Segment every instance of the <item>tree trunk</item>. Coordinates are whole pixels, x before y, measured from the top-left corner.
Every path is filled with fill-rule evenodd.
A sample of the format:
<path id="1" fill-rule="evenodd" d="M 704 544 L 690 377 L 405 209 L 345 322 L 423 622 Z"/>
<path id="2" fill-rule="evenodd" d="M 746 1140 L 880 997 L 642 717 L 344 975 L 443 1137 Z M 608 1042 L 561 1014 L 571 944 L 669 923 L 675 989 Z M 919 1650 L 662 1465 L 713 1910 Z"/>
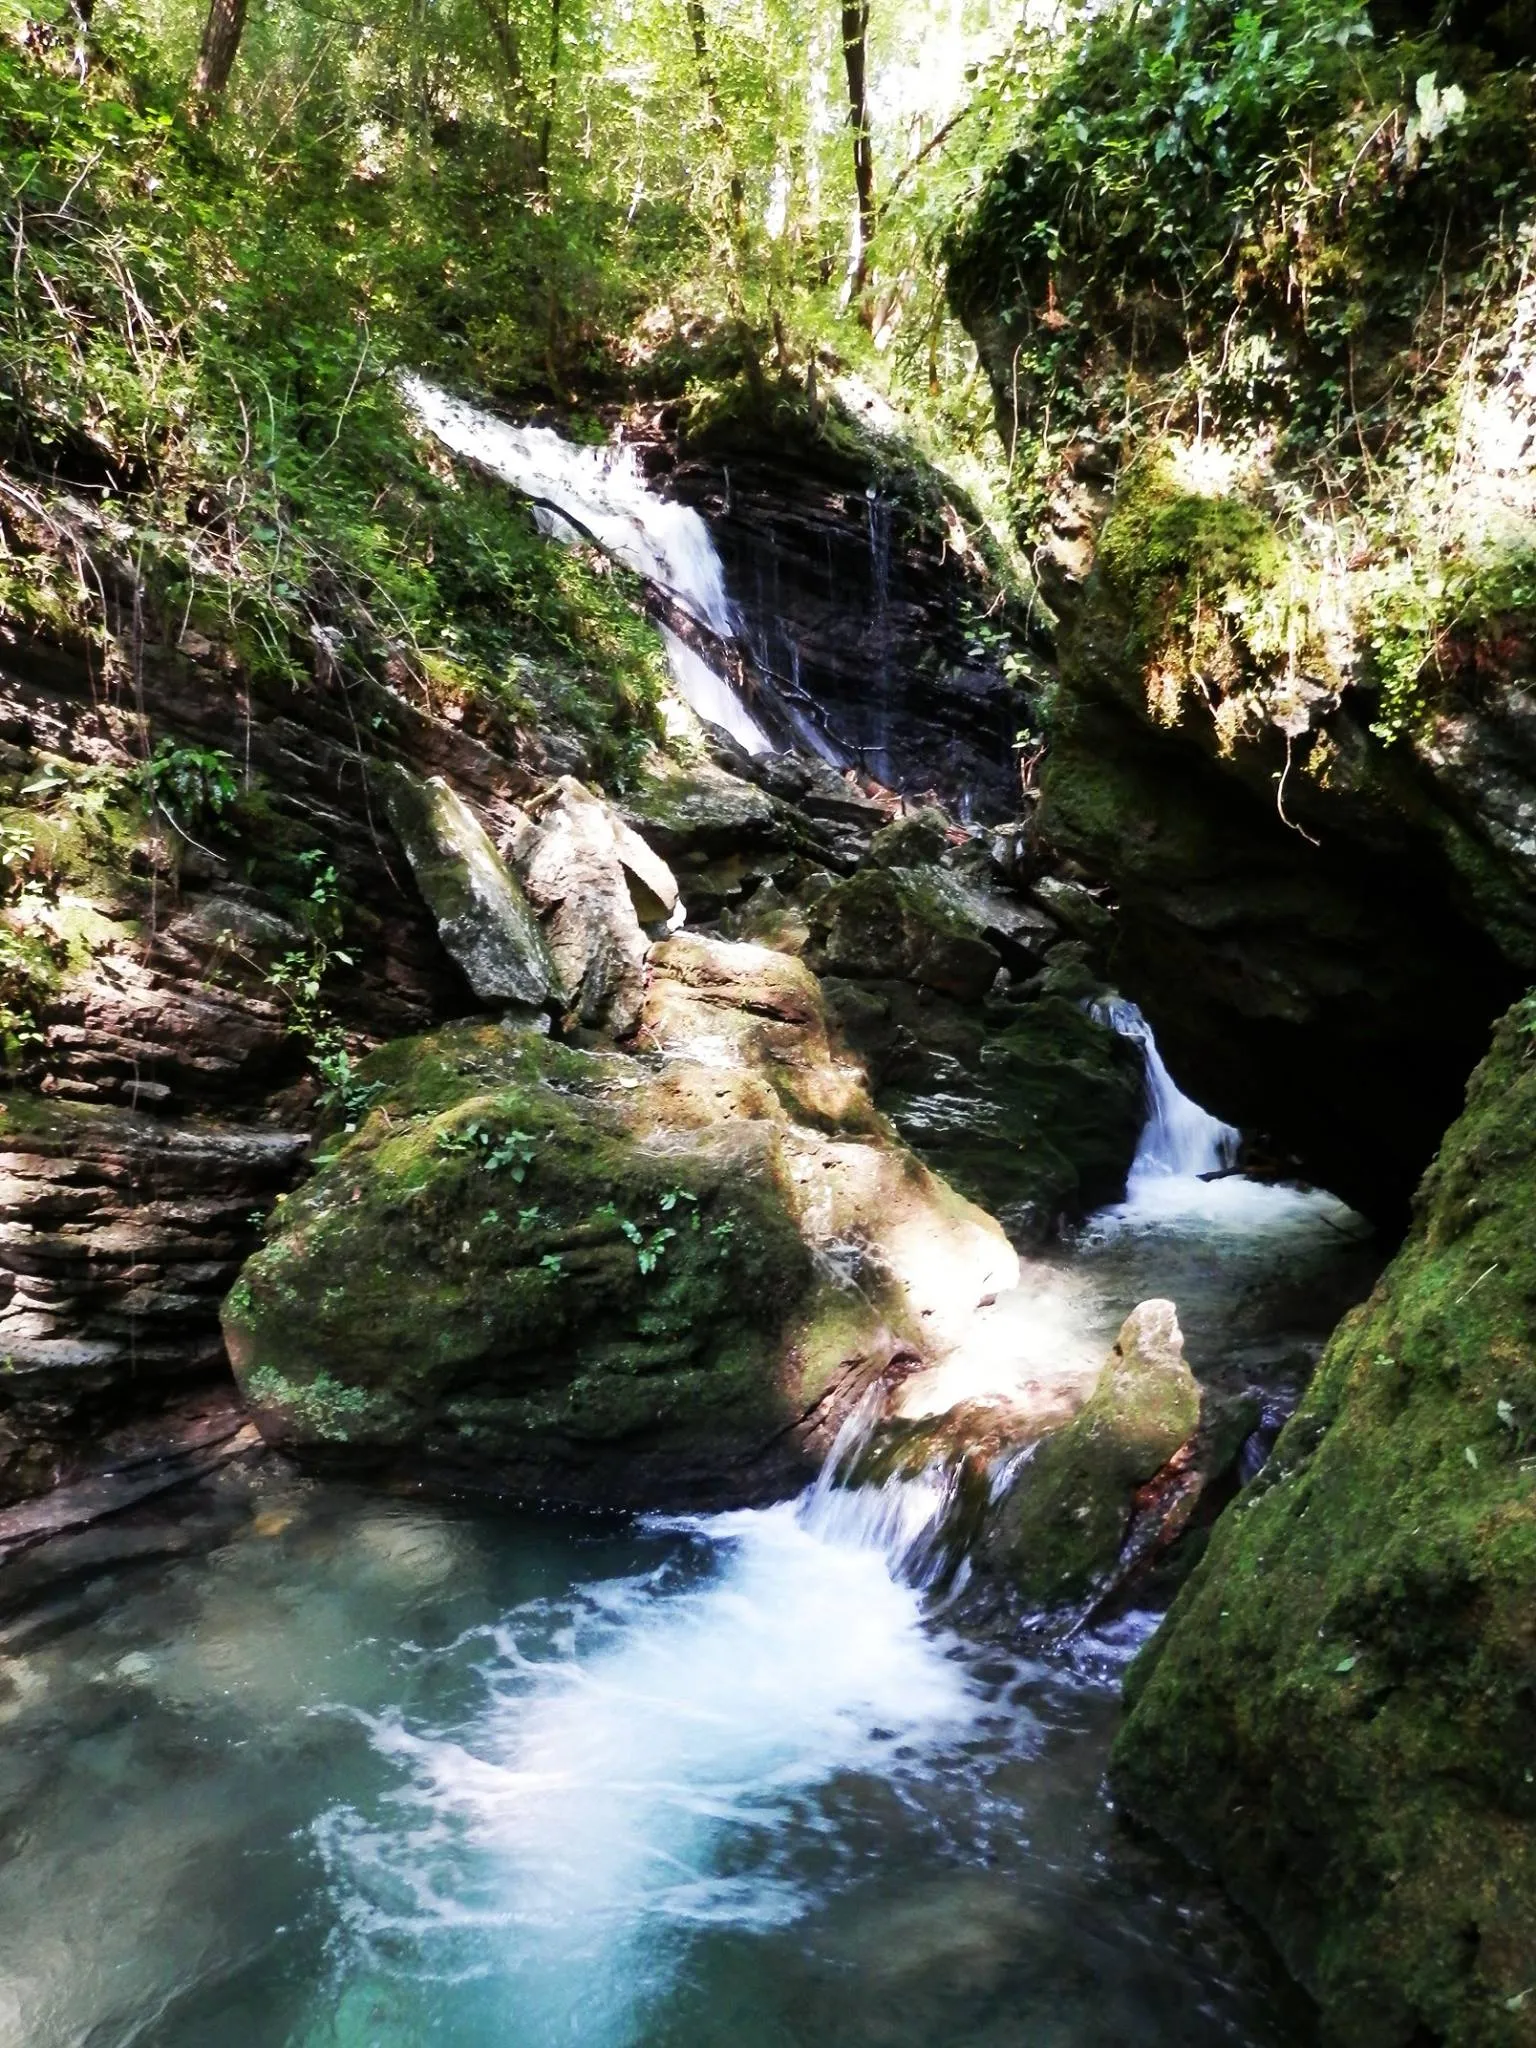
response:
<path id="1" fill-rule="evenodd" d="M 709 57 L 706 17 L 702 0 L 687 0 L 687 15 L 693 39 L 698 77 L 705 104 L 709 130 L 724 155 L 729 156 L 729 144 L 724 122 L 719 110 L 716 83 Z M 731 162 L 729 184 L 732 228 L 739 231 L 744 205 L 744 183 L 740 170 Z"/>
<path id="2" fill-rule="evenodd" d="M 523 88 L 522 58 L 515 28 L 509 16 L 498 0 L 481 0 L 481 11 L 491 31 L 502 59 L 509 97 L 514 100 L 521 95 Z"/>
<path id="3" fill-rule="evenodd" d="M 561 0 L 551 0 L 551 26 L 547 94 L 540 130 L 538 156 L 538 179 L 540 191 L 549 191 L 553 119 L 557 101 L 561 53 Z"/>
<path id="4" fill-rule="evenodd" d="M 856 207 L 854 249 L 849 271 L 849 293 L 857 297 L 866 283 L 869 251 L 876 225 L 872 140 L 867 102 L 867 44 L 870 0 L 842 0 L 842 30 L 849 105 L 849 123 L 852 131 Z"/>
<path id="5" fill-rule="evenodd" d="M 200 107 L 211 109 L 222 98 L 237 55 L 246 19 L 248 0 L 210 0 L 193 85 L 193 101 Z"/>

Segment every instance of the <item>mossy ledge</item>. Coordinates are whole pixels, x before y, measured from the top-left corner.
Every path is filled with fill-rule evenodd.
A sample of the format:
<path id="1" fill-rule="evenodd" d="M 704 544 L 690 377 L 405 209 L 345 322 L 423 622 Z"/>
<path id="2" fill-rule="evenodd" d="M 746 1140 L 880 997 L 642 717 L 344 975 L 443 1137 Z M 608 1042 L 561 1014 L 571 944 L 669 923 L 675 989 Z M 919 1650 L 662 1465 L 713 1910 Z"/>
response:
<path id="1" fill-rule="evenodd" d="M 1269 1464 L 1218 1526 L 1208 1553 L 1129 1676 L 1129 1716 L 1113 1752 L 1112 1787 L 1127 1810 L 1208 1866 L 1268 1931 L 1291 1969 L 1321 2002 L 1328 2038 L 1366 2048 L 1436 2041 L 1454 2048 L 1517 2048 L 1536 2033 L 1536 1607 L 1536 999 L 1508 1012 L 1419 1195 L 1413 1234 L 1367 1303 L 1344 1322 Z"/>

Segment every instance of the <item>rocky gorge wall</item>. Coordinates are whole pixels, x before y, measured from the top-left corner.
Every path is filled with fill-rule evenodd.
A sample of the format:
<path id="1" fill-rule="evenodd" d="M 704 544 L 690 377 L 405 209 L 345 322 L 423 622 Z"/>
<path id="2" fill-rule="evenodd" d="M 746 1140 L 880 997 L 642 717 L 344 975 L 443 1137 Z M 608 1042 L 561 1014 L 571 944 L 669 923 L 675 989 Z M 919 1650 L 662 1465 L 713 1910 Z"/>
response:
<path id="1" fill-rule="evenodd" d="M 952 243 L 951 288 L 987 368 L 1004 437 L 1030 475 L 1023 525 L 1053 617 L 1057 674 L 1037 828 L 1041 843 L 1105 881 L 1114 904 L 1107 959 L 1200 1099 L 1394 1230 L 1412 1212 L 1408 1241 L 1367 1304 L 1345 1319 L 1273 1456 L 1217 1522 L 1207 1554 L 1131 1673 L 1111 1782 L 1126 1811 L 1220 1877 L 1320 2003 L 1324 2039 L 1389 2048 L 1509 2048 L 1536 2040 L 1536 1814 L 1531 1807 L 1536 1567 L 1526 1421 L 1536 1363 L 1527 1245 L 1532 1193 L 1529 984 L 1536 975 L 1536 709 L 1529 563 L 1535 548 L 1523 263 L 1530 236 L 1506 211 L 1531 165 L 1530 77 L 1492 17 L 1371 11 L 1351 60 L 1278 25 L 1256 83 L 1242 15 L 1218 8 L 1102 16 L 1071 49 Z M 1454 77 L 1458 118 L 1427 140 L 1410 109 Z M 1182 124 L 1199 94 L 1221 109 L 1202 140 Z"/>
<path id="2" fill-rule="evenodd" d="M 800 1414 L 819 1411 L 813 1432 L 739 1481 L 717 1477 L 712 1498 L 788 1485 L 869 1373 L 925 1352 L 925 1314 L 887 1241 L 905 1208 L 942 1232 L 947 1203 L 906 1141 L 1028 1234 L 1048 1231 L 1122 1183 L 1141 1115 L 1135 1052 L 1077 1009 L 1083 946 L 1035 886 L 1015 835 L 966 830 L 942 813 L 891 825 L 902 801 L 812 758 L 742 756 L 722 734 L 652 746 L 615 805 L 602 796 L 583 736 L 547 707 L 519 716 L 481 700 L 436 696 L 419 672 L 366 673 L 312 649 L 311 674 L 283 684 L 260 681 L 232 651 L 188 630 L 172 645 L 151 622 L 109 649 L 14 635 L 0 663 L 4 700 L 6 1126 L 1 1490 L 14 1499 L 77 1473 L 123 1421 L 201 1392 L 228 1372 L 218 1319 L 275 1203 L 314 1170 L 359 1190 L 397 1071 L 368 1065 L 369 1048 L 417 1041 L 466 1017 L 502 1016 L 533 1059 L 550 1027 L 601 1098 L 602 1059 L 621 1049 L 634 1109 L 652 1100 L 655 1065 L 692 1056 L 667 1031 L 685 1013 L 664 1000 L 666 936 L 685 912 L 746 981 L 691 1014 L 712 1059 L 727 1021 L 763 1011 L 772 1030 L 793 1036 L 813 1014 L 818 1051 L 773 1061 L 770 1093 L 659 1096 L 638 1143 L 687 1147 L 702 1124 L 758 1138 L 788 1246 L 777 1280 L 760 1271 L 745 1292 L 778 1301 L 791 1266 L 865 1259 L 853 1295 L 885 1304 L 840 1364 L 799 1339 L 740 1369 L 743 1412 L 674 1454 L 672 1498 L 706 1496 L 711 1441 L 721 1473 Z M 627 1422 L 548 1461 L 504 1448 L 479 1462 L 505 1488 L 654 1500 L 665 1495 L 667 1401 L 681 1416 L 711 1384 L 677 1392 L 682 1336 L 659 1340 L 666 1274 L 617 1314 L 588 1362 L 612 1392 L 628 1374 Z M 589 1297 L 594 1332 L 608 1312 L 598 1273 L 617 1260 L 632 1292 L 636 1278 L 681 1250 L 663 1197 L 677 1206 L 686 1175 L 636 1163 L 641 1211 L 591 1225 L 608 1249 L 566 1306 Z M 423 1455 L 430 1462 L 431 1413 L 470 1413 L 522 1339 L 470 1346 L 432 1402 L 373 1437 L 348 1430 L 355 1459 Z M 274 1434 L 334 1461 L 347 1408 L 274 1397 L 304 1346 L 268 1337 L 248 1353 Z M 533 1241 L 516 1217 L 540 1204 L 510 1188 L 465 1217 L 439 1174 L 421 1198 L 444 1212 L 425 1229 L 411 1287 L 493 1213 L 514 1233 L 497 1260 Z M 958 559 L 918 554 L 925 598 L 903 632 L 912 660 L 946 603 L 951 641 L 961 641 L 975 579 Z M 822 1148 L 831 1175 L 881 1169 L 846 1217 L 813 1217 L 794 1194 L 789 1158 Z M 369 1299 L 383 1238 L 323 1284 L 337 1300 Z M 753 994 L 775 959 L 808 989 L 772 1024 L 777 999 Z M 975 1082 L 974 1114 L 934 1117 L 955 1072 Z M 1011 772 L 1002 724 L 976 758 Z M 558 1089 L 519 1113 L 559 1122 Z M 545 1289 L 568 1251 L 537 1247 Z M 830 532 L 864 524 L 816 500 Z M 835 1301 L 818 1312 L 825 1335 L 849 1320 Z M 311 1379 L 338 1385 L 335 1361 L 314 1363 Z M 625 1439 L 652 1479 L 625 1474 Z M 300 1321 L 311 1334 L 325 1324 L 318 1299 Z"/>

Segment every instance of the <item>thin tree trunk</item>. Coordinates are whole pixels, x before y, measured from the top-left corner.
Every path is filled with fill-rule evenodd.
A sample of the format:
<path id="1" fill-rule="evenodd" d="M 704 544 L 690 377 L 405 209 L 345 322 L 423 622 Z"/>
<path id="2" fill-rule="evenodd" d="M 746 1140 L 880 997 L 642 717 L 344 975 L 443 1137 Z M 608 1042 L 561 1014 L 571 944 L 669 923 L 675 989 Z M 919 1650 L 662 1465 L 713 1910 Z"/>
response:
<path id="1" fill-rule="evenodd" d="M 94 5 L 94 0 L 69 0 L 78 31 L 75 52 L 75 64 L 82 84 L 88 75 L 90 56 L 90 44 Z"/>
<path id="2" fill-rule="evenodd" d="M 849 122 L 852 133 L 856 205 L 854 253 L 849 272 L 849 292 L 856 297 L 862 291 L 867 277 L 869 251 L 876 225 L 872 139 L 869 121 L 867 93 L 867 44 L 869 20 L 869 0 L 842 0 L 842 31 L 849 106 Z"/>
<path id="3" fill-rule="evenodd" d="M 547 95 L 540 129 L 538 153 L 538 180 L 540 191 L 549 191 L 553 121 L 557 100 L 561 55 L 561 0 L 551 0 L 551 27 Z"/>
<path id="4" fill-rule="evenodd" d="M 510 95 L 515 98 L 522 93 L 523 83 L 521 54 L 515 28 L 506 12 L 497 0 L 481 0 L 481 9 L 501 54 Z"/>
<path id="5" fill-rule="evenodd" d="M 708 126 L 722 153 L 729 156 L 729 144 L 724 122 L 719 110 L 716 82 L 710 61 L 706 18 L 702 0 L 687 0 L 687 15 L 694 45 L 698 77 L 705 103 Z M 730 175 L 731 222 L 733 230 L 739 229 L 744 205 L 744 184 L 740 170 L 732 161 Z"/>
<path id="6" fill-rule="evenodd" d="M 210 0 L 193 85 L 194 104 L 207 109 L 214 107 L 223 96 L 238 52 L 246 20 L 248 0 Z"/>

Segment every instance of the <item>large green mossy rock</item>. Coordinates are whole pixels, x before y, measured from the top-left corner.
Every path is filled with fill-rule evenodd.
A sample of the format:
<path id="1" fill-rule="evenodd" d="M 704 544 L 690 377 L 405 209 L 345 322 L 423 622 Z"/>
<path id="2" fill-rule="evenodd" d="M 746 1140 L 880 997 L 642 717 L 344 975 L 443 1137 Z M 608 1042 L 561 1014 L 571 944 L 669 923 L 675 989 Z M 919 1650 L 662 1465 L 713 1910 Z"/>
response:
<path id="1" fill-rule="evenodd" d="M 1536 2041 L 1536 1027 L 1529 1000 L 1507 1015 L 1421 1190 L 1412 1235 L 1368 1302 L 1339 1328 L 1304 1402 L 1260 1477 L 1217 1526 L 1208 1552 L 1130 1677 L 1130 1715 L 1113 1753 L 1113 1786 L 1125 1807 L 1215 1871 L 1321 2002 L 1331 2039 L 1370 2048 L 1445 2041 L 1453 2048 L 1511 2048 Z"/>
<path id="2" fill-rule="evenodd" d="M 900 1356 L 918 1362 L 943 1346 L 984 1295 L 1016 1280 L 1017 1264 L 999 1229 L 920 1165 L 830 1062 L 813 979 L 783 956 L 692 940 L 659 950 L 644 1035 L 658 1050 L 646 1060 L 563 1047 L 533 1033 L 467 1025 L 382 1049 L 359 1072 L 376 1097 L 361 1129 L 334 1142 L 312 1181 L 282 1207 L 265 1248 L 248 1263 L 224 1310 L 226 1341 L 244 1393 L 268 1439 L 315 1460 L 460 1472 L 522 1499 L 653 1507 L 762 1497 L 801 1484 L 848 1405 Z"/>
<path id="3" fill-rule="evenodd" d="M 1183 1355 L 1183 1338 L 1172 1301 L 1153 1300 L 1140 1304 L 1126 1320 L 1086 1403 L 1067 1426 L 1046 1437 L 1020 1466 L 986 1521 L 979 1561 L 1032 1611 L 1048 1611 L 1087 1602 L 1110 1581 L 1133 1515 L 1136 1493 L 1193 1437 L 1200 1418 L 1200 1389 Z"/>
<path id="4" fill-rule="evenodd" d="M 908 978 L 926 988 L 969 1001 L 979 1000 L 994 981 L 1002 961 L 997 949 L 989 943 L 963 886 L 945 871 L 931 867 L 870 867 L 830 889 L 815 906 L 814 928 L 819 961 L 830 973 L 855 979 Z"/>

